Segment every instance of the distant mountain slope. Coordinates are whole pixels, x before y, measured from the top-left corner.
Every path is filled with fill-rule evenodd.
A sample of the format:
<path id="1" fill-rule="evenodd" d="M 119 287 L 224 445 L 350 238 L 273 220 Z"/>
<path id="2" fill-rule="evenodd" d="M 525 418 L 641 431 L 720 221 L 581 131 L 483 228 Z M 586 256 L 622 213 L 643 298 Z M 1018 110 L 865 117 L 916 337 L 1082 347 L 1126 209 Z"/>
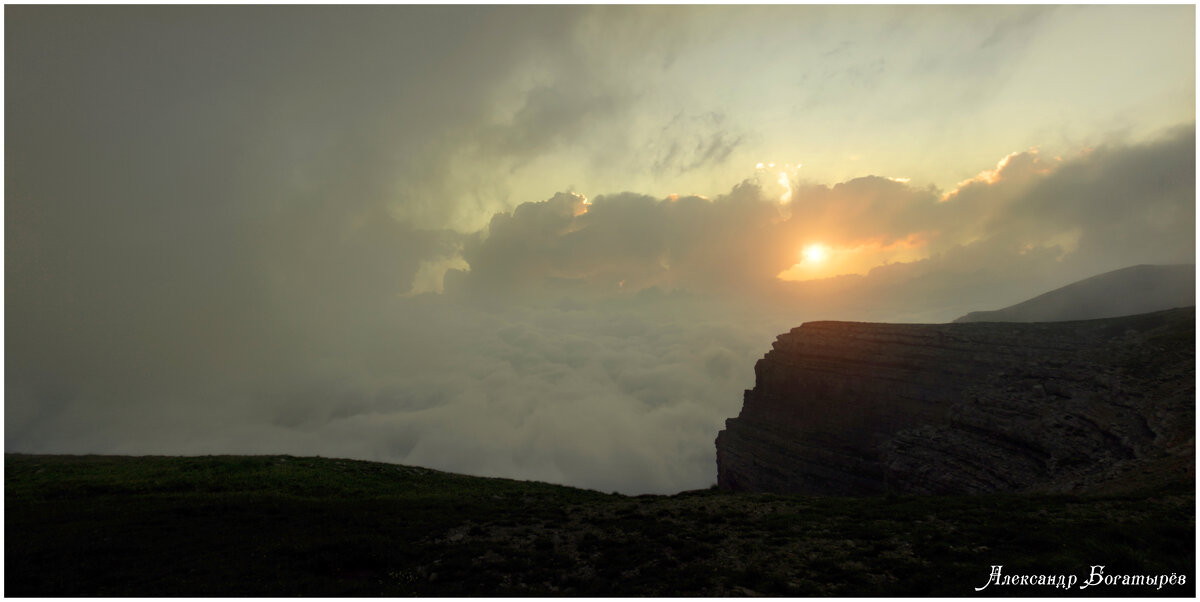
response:
<path id="1" fill-rule="evenodd" d="M 1195 264 L 1183 265 L 1138 265 L 1109 272 L 1076 282 L 1026 301 L 999 310 L 970 312 L 953 322 L 1045 322 L 1109 318 L 1195 305 Z"/>

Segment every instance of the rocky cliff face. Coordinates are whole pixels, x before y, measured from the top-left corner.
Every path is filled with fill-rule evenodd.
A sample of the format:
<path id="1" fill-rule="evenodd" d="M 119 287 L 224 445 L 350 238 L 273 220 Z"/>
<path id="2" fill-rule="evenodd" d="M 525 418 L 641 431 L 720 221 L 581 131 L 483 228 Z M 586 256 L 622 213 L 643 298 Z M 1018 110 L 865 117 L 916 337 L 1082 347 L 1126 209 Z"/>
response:
<path id="1" fill-rule="evenodd" d="M 1127 489 L 1194 477 L 1195 311 L 1189 308 L 1121 318 L 1059 323 L 974 323 L 933 325 L 809 322 L 777 338 L 770 352 L 755 365 L 756 387 L 746 392 L 740 415 L 728 421 L 716 439 L 719 486 L 726 489 L 835 495 L 879 494 L 888 491 L 937 494 L 1018 491 L 1086 492 Z"/>

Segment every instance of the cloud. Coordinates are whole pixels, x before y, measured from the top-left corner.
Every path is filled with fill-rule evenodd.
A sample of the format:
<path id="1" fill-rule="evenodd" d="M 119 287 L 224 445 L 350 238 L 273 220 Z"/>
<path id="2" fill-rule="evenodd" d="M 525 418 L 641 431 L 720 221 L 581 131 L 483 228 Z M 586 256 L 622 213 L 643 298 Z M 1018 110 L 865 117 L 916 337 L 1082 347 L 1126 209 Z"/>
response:
<path id="1" fill-rule="evenodd" d="M 483 132 L 482 153 L 500 155 L 514 162 L 511 169 L 516 169 L 532 158 L 556 149 L 580 135 L 590 123 L 601 120 L 618 111 L 623 100 L 612 91 L 598 91 L 577 73 L 572 73 L 572 81 L 559 77 L 551 84 L 540 84 L 527 91 L 522 106 L 503 123 L 491 126 Z"/>
<path id="2" fill-rule="evenodd" d="M 699 169 L 723 164 L 737 147 L 744 142 L 744 136 L 727 131 L 724 126 L 725 118 L 724 113 L 712 112 L 697 116 L 686 116 L 681 111 L 661 128 L 658 136 L 650 142 L 651 151 L 655 154 L 652 164 L 653 173 L 664 173 L 683 174 Z"/>
<path id="3" fill-rule="evenodd" d="M 1058 162 L 1022 151 L 942 202 L 943 191 L 869 175 L 831 184 L 790 179 L 788 203 L 774 172 L 730 186 L 732 165 L 765 139 L 736 94 L 769 100 L 778 88 L 728 85 L 729 98 L 698 75 L 745 72 L 751 56 L 785 74 L 806 49 L 774 35 L 743 42 L 726 9 L 527 7 L 295 7 L 31 7 L 7 10 L 6 251 L 6 450 L 91 453 L 295 453 L 406 462 L 477 474 L 539 479 L 630 493 L 704 487 L 714 480 L 712 439 L 753 381 L 753 366 L 775 335 L 808 319 L 941 319 L 1013 302 L 1081 277 L 1134 263 L 1187 261 L 1194 255 L 1194 125 L 1138 146 L 1110 145 Z M 777 279 L 813 241 L 847 255 L 849 275 L 792 283 Z M 769 9 L 753 9 L 738 26 L 777 22 Z M 586 175 L 598 189 L 581 194 L 569 184 Z M 675 184 L 703 186 L 710 172 L 721 187 L 676 191 Z M 775 129 L 780 113 L 767 111 L 761 121 Z M 852 58 L 872 65 L 869 47 Z"/>
<path id="4" fill-rule="evenodd" d="M 218 221 L 182 239 L 136 225 L 112 231 L 81 228 L 68 238 L 60 228 L 79 224 L 54 205 L 9 202 L 9 299 L 9 328 L 6 394 L 6 447 L 9 451 L 100 453 L 289 453 L 352 457 L 422 465 L 465 473 L 552 481 L 604 490 L 663 493 L 707 486 L 713 479 L 712 438 L 753 382 L 753 365 L 777 333 L 810 319 L 945 321 L 971 310 L 1008 304 L 1106 269 L 1144 262 L 1185 260 L 1194 250 L 1193 129 L 1185 128 L 1144 146 L 1110 146 L 1042 167 L 1020 154 L 944 203 L 940 191 L 870 176 L 831 186 L 798 185 L 787 212 L 775 193 L 750 180 L 715 198 L 658 198 L 626 192 L 593 198 L 566 192 L 492 216 L 488 229 L 472 234 L 416 228 L 369 204 L 336 205 L 298 195 L 251 220 Z M 927 256 L 871 265 L 862 274 L 790 283 L 775 278 L 794 259 L 796 246 L 818 234 L 829 246 L 876 240 L 874 262 L 911 246 Z M 422 266 L 456 264 L 467 268 L 447 272 L 445 293 L 410 294 Z"/>
<path id="5" fill-rule="evenodd" d="M 845 285 L 813 283 L 799 287 L 779 283 L 776 276 L 801 260 L 799 250 L 810 244 L 824 244 L 848 271 L 862 276 L 863 284 L 854 286 L 876 300 L 883 290 L 909 280 L 923 283 L 911 296 L 906 313 L 937 297 L 940 311 L 987 300 L 970 289 L 986 281 L 971 275 L 987 274 L 996 281 L 990 288 L 1012 287 L 1012 294 L 1025 294 L 1048 284 L 1137 263 L 1187 262 L 1194 252 L 1193 129 L 1187 126 L 1143 145 L 1102 147 L 1068 159 L 1043 159 L 1036 150 L 1012 153 L 949 193 L 873 175 L 830 186 L 795 182 L 789 204 L 759 182 L 751 179 L 712 201 L 696 197 L 657 199 L 640 194 L 602 195 L 585 204 L 582 198 L 564 193 L 544 202 L 524 204 L 511 214 L 496 214 L 488 231 L 475 234 L 464 255 L 469 268 L 452 276 L 475 294 L 507 287 L 526 291 L 569 284 L 594 293 L 628 293 L 652 286 L 711 292 L 741 291 L 744 296 L 769 296 L 782 304 L 815 303 L 814 296 L 831 299 L 823 307 L 833 307 L 832 291 L 844 291 Z"/>
<path id="6" fill-rule="evenodd" d="M 1195 131 L 1193 126 L 1179 127 L 1160 140 L 1130 146 L 1097 148 L 1078 160 L 1067 163 L 1038 182 L 994 217 L 987 227 L 1016 237 L 1019 230 L 1028 238 L 1051 236 L 1073 228 L 1080 229 L 1079 248 L 1066 259 L 1096 266 L 1112 266 L 1138 257 L 1138 263 L 1190 262 L 1195 253 L 1195 205 Z"/>
<path id="7" fill-rule="evenodd" d="M 496 214 L 485 233 L 476 234 L 463 250 L 470 271 L 452 276 L 475 295 L 516 290 L 528 293 L 546 287 L 578 286 L 595 293 L 640 290 L 654 285 L 711 292 L 768 281 L 789 263 L 780 260 L 783 230 L 775 226 L 783 220 L 778 200 L 766 198 L 758 185 L 748 182 L 711 201 L 696 197 L 658 199 L 630 193 L 600 196 L 585 205 L 581 196 L 562 193 L 544 202 L 522 204 L 511 214 Z"/>
<path id="8" fill-rule="evenodd" d="M 712 438 L 724 418 L 737 412 L 741 392 L 752 379 L 752 363 L 780 325 L 735 318 L 719 326 L 696 318 L 713 313 L 700 302 L 676 297 L 643 297 L 629 306 L 599 306 L 591 309 L 485 310 L 428 295 L 405 300 L 397 309 L 406 316 L 377 322 L 369 339 L 358 332 L 304 332 L 306 347 L 278 351 L 275 364 L 254 361 L 257 371 L 241 382 L 204 383 L 185 365 L 176 366 L 172 387 L 151 392 L 128 389 L 126 381 L 101 388 L 92 383 L 61 398 L 53 411 L 46 392 L 28 392 L 9 384 L 8 448 L 29 451 L 124 453 L 288 453 L 354 457 L 414 464 L 467 473 L 561 482 L 609 491 L 664 493 L 708 486 L 713 481 Z M 77 375 L 68 368 L 56 382 L 71 382 Z"/>

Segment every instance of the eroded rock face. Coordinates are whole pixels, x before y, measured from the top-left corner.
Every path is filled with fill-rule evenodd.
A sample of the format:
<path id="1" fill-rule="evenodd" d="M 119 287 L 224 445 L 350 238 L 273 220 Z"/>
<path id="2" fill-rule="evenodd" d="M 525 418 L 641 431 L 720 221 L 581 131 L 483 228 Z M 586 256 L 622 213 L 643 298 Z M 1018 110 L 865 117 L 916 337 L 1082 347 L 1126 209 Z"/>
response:
<path id="1" fill-rule="evenodd" d="M 1194 307 L 1114 319 L 1050 323 L 975 323 L 924 325 L 835 322 L 809 322 L 777 338 L 771 351 L 755 365 L 756 387 L 746 392 L 740 415 L 728 421 L 716 440 L 719 487 L 731 490 L 793 492 L 822 495 L 867 495 L 887 492 L 948 494 L 999 491 L 1051 491 L 1074 492 L 1120 490 L 1194 477 L 1195 342 Z"/>

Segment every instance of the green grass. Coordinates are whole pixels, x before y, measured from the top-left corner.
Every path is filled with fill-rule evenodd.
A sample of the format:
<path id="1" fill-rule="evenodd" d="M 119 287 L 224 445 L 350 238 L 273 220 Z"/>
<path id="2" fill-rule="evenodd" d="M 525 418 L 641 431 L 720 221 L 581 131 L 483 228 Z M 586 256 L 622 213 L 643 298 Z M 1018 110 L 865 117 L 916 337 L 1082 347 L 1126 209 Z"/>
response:
<path id="1" fill-rule="evenodd" d="M 1103 586 L 1069 592 L 1040 587 L 989 587 L 983 595 L 1194 595 L 1195 506 L 1192 485 L 1115 497 L 1025 496 L 830 498 L 698 491 L 669 496 L 623 496 L 539 483 L 462 476 L 425 469 L 360 461 L 280 456 L 187 458 L 5 455 L 5 594 L 12 596 L 322 596 L 603 595 L 607 596 L 742 595 L 969 596 L 986 582 L 991 565 L 1004 564 L 1006 573 L 1076 574 L 1083 580 L 1092 564 L 1105 564 L 1107 574 L 1188 574 L 1188 585 L 1162 588 Z"/>

